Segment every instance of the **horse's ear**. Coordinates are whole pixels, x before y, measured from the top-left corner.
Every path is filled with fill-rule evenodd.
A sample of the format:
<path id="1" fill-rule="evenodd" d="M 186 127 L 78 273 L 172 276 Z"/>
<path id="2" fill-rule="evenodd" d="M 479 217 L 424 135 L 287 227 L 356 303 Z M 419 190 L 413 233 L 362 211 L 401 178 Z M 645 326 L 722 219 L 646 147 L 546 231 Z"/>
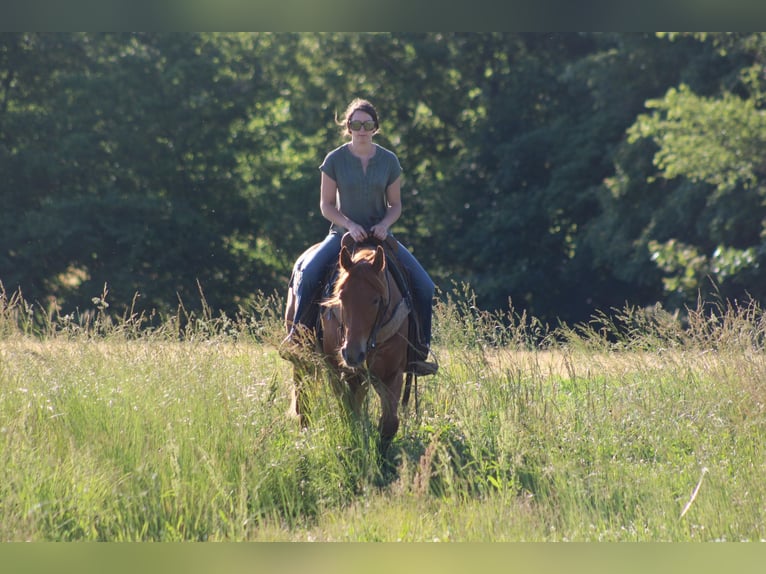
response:
<path id="1" fill-rule="evenodd" d="M 351 251 L 355 244 L 355 241 L 351 235 L 350 232 L 346 232 L 342 237 L 341 242 L 341 246 L 347 248 Z"/>
<path id="2" fill-rule="evenodd" d="M 339 261 L 341 268 L 348 271 L 352 266 L 352 257 L 349 251 L 346 246 L 343 246 L 340 253 Z"/>
<path id="3" fill-rule="evenodd" d="M 376 272 L 381 272 L 385 267 L 385 255 L 382 246 L 377 246 L 375 256 L 373 262 L 373 270 Z"/>

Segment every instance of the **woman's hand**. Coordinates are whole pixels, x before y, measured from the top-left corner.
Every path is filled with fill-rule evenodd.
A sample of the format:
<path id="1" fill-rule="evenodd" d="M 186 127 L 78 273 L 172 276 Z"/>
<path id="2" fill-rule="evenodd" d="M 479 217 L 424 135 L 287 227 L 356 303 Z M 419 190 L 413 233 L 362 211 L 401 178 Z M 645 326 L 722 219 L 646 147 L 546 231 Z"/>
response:
<path id="1" fill-rule="evenodd" d="M 365 228 L 355 223 L 351 222 L 347 227 L 347 231 L 356 242 L 360 242 L 367 238 L 367 233 Z"/>
<path id="2" fill-rule="evenodd" d="M 377 239 L 381 241 L 385 241 L 387 237 L 388 233 L 388 227 L 382 223 L 378 223 L 371 228 L 371 234 Z"/>

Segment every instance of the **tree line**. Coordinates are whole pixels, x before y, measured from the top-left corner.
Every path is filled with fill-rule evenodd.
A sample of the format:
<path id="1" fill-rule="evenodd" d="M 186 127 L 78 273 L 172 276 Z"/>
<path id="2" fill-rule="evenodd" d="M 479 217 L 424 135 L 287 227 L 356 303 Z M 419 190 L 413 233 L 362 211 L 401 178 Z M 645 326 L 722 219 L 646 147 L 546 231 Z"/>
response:
<path id="1" fill-rule="evenodd" d="M 200 290 L 208 306 L 231 313 L 254 302 L 255 293 L 283 292 L 295 257 L 323 236 L 329 225 L 319 214 L 319 165 L 325 154 L 343 141 L 334 119 L 355 95 L 371 99 L 382 116 L 378 142 L 396 152 L 404 168 L 403 215 L 392 231 L 417 255 L 444 293 L 456 285 L 470 284 L 482 309 L 522 309 L 544 320 L 583 321 L 599 310 L 629 305 L 680 308 L 707 297 L 766 300 L 766 206 L 765 116 L 766 35 L 759 33 L 5 33 L 0 35 L 0 280 L 5 291 L 21 290 L 25 298 L 62 311 L 87 308 L 107 284 L 112 308 L 173 309 L 181 300 L 188 309 L 200 305 Z"/>

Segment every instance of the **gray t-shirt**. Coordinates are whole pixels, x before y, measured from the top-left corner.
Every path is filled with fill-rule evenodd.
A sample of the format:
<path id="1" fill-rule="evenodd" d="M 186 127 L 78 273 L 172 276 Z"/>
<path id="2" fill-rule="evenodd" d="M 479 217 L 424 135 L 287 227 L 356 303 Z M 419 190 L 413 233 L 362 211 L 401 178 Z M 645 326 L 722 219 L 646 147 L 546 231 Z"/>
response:
<path id="1" fill-rule="evenodd" d="M 387 149 L 374 143 L 377 152 L 369 161 L 366 172 L 363 171 L 361 160 L 352 154 L 347 143 L 328 153 L 319 168 L 337 183 L 336 205 L 344 215 L 368 230 L 383 219 L 387 210 L 386 190 L 403 172 L 396 154 Z M 331 228 L 340 232 L 346 232 L 344 228 L 335 225 Z"/>

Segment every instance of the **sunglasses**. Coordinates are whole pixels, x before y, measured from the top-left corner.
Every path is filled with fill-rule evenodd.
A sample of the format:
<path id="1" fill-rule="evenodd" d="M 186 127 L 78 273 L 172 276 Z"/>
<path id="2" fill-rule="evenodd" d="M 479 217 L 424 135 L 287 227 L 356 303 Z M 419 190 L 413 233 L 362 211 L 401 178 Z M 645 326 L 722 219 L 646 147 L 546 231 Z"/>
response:
<path id="1" fill-rule="evenodd" d="M 372 120 L 368 120 L 363 122 L 358 120 L 352 120 L 348 122 L 349 128 L 353 131 L 358 131 L 362 129 L 363 126 L 366 131 L 371 131 L 375 129 L 375 122 Z"/>

